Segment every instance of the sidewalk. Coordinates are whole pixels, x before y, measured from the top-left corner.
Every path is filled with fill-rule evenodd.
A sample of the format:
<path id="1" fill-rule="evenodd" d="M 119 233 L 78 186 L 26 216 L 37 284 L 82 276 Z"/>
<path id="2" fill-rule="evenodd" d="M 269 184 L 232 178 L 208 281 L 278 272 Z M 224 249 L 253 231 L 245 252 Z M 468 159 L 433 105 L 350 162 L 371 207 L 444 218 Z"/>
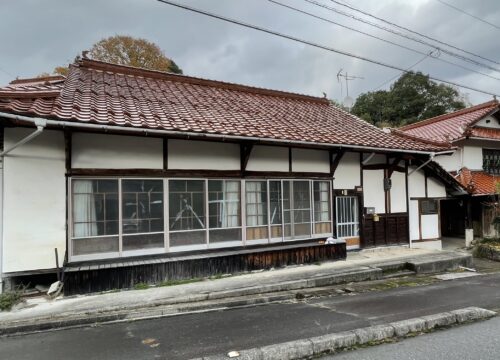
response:
<path id="1" fill-rule="evenodd" d="M 407 274 L 409 269 L 415 273 L 438 272 L 455 269 L 459 266 L 471 266 L 472 258 L 468 254 L 453 252 L 402 248 L 398 247 L 362 251 L 357 253 L 349 253 L 346 261 L 329 262 L 316 265 L 306 265 L 234 276 L 179 285 L 138 290 L 123 291 L 92 295 L 75 296 L 50 300 L 43 298 L 28 299 L 25 303 L 10 312 L 0 313 L 0 334 L 39 330 L 117 320 L 132 320 L 140 318 L 157 317 L 195 311 L 201 311 L 285 300 L 291 296 L 287 291 L 325 286 L 351 282 L 381 279 L 385 274 L 399 272 Z"/>

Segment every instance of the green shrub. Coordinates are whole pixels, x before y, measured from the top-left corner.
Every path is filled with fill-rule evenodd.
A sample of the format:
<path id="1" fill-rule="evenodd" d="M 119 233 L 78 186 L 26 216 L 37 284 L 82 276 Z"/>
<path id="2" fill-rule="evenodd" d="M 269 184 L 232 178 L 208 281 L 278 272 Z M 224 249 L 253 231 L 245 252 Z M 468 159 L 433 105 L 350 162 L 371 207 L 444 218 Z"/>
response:
<path id="1" fill-rule="evenodd" d="M 145 283 L 141 282 L 134 285 L 134 287 L 135 290 L 144 290 L 149 288 L 151 286 Z"/>
<path id="2" fill-rule="evenodd" d="M 16 291 L 9 291 L 2 294 L 0 294 L 0 311 L 8 311 L 15 305 L 21 301 L 21 296 L 22 292 L 18 290 L 14 290 Z"/>

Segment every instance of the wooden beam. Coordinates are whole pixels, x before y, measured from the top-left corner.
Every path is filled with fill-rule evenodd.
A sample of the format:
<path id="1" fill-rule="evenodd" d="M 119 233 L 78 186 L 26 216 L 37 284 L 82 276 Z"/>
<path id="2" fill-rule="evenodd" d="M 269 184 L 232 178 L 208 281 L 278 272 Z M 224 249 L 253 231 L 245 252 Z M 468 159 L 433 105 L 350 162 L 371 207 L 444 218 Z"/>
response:
<path id="1" fill-rule="evenodd" d="M 71 173 L 72 163 L 72 134 L 71 130 L 67 129 L 65 129 L 64 133 L 65 153 L 65 165 L 66 173 L 67 175 Z"/>
<path id="2" fill-rule="evenodd" d="M 163 168 L 164 170 L 168 170 L 168 138 L 163 138 Z"/>
<path id="3" fill-rule="evenodd" d="M 79 168 L 73 168 L 69 174 L 73 176 L 136 176 L 159 177 L 204 177 L 208 178 L 219 177 L 226 177 L 239 178 L 243 177 L 241 170 L 216 170 L 194 169 L 181 169 L 177 170 L 171 169 L 166 170 L 162 169 L 103 169 L 93 168 L 89 169 Z M 330 173 L 303 172 L 284 172 L 252 171 L 247 171 L 244 177 L 263 178 L 313 178 L 330 179 Z"/>
<path id="4" fill-rule="evenodd" d="M 393 161 L 393 162 L 389 164 L 388 169 L 388 178 L 391 178 L 393 173 L 396 169 L 396 167 L 399 167 L 399 163 L 403 160 L 401 156 L 396 156 Z M 406 171 L 405 169 L 404 171 Z"/>
<path id="5" fill-rule="evenodd" d="M 362 167 L 364 171 L 365 170 L 384 170 L 389 168 L 390 167 L 386 164 L 368 164 L 370 165 L 365 165 Z M 405 172 L 405 168 L 397 165 L 393 167 L 393 171 L 402 172 L 404 173 Z"/>
<path id="6" fill-rule="evenodd" d="M 289 167 L 289 171 L 291 174 L 293 169 L 292 166 L 292 148 L 290 147 L 288 149 L 288 153 Z"/>
<path id="7" fill-rule="evenodd" d="M 240 146 L 240 169 L 243 175 L 244 174 L 245 174 L 250 155 L 253 148 L 253 144 L 251 143 L 241 143 Z"/>
<path id="8" fill-rule="evenodd" d="M 334 150 L 330 150 L 329 154 L 330 158 L 330 175 L 333 177 L 338 166 L 341 160 L 345 153 L 345 150 L 343 149 L 338 150 L 340 151 L 335 152 Z M 333 155 L 336 154 L 335 159 L 333 159 Z"/>

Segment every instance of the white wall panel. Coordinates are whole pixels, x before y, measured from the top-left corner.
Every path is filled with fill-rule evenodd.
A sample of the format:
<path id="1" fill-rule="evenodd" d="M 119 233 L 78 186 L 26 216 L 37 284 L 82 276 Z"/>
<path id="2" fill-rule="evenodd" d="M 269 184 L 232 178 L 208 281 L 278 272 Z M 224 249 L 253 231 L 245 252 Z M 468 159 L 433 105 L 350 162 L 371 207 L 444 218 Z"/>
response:
<path id="1" fill-rule="evenodd" d="M 410 240 L 419 240 L 420 236 L 419 223 L 419 211 L 418 200 L 411 200 L 409 204 L 409 218 L 410 236 Z"/>
<path id="2" fill-rule="evenodd" d="M 248 161 L 246 170 L 251 171 L 270 171 L 289 172 L 289 161 L 288 157 L 289 153 L 289 149 L 285 147 L 269 146 L 262 146 L 258 145 L 253 147 Z"/>
<path id="3" fill-rule="evenodd" d="M 463 166 L 464 166 L 472 170 L 477 170 L 482 169 L 483 162 L 482 157 L 482 147 L 474 145 L 466 145 L 463 149 L 464 153 L 463 154 Z"/>
<path id="4" fill-rule="evenodd" d="M 329 173 L 330 169 L 329 152 L 325 150 L 297 149 L 292 149 L 292 172 L 314 172 Z"/>
<path id="5" fill-rule="evenodd" d="M 355 186 L 361 185 L 360 162 L 360 153 L 347 152 L 341 159 L 339 164 L 335 172 L 334 177 L 334 189 L 354 189 Z"/>
<path id="6" fill-rule="evenodd" d="M 446 187 L 439 181 L 434 178 L 428 176 L 427 181 L 428 198 L 439 197 L 446 197 Z"/>
<path id="7" fill-rule="evenodd" d="M 363 170 L 363 187 L 364 207 L 375 207 L 375 212 L 379 214 L 385 213 L 385 194 L 383 184 L 384 174 L 384 170 Z"/>
<path id="8" fill-rule="evenodd" d="M 461 161 L 461 149 L 457 149 L 452 155 L 443 155 L 437 156 L 433 159 L 439 164 L 447 171 L 457 171 L 462 168 Z"/>
<path id="9" fill-rule="evenodd" d="M 481 127 L 493 128 L 498 129 L 500 128 L 500 124 L 498 119 L 496 117 L 492 116 L 487 116 L 476 123 L 476 126 Z"/>
<path id="10" fill-rule="evenodd" d="M 431 214 L 433 215 L 422 215 L 421 218 L 422 226 L 421 224 L 422 232 L 422 239 L 432 239 L 439 238 L 439 215 L 435 214 Z"/>
<path id="11" fill-rule="evenodd" d="M 11 272 L 55 268 L 54 248 L 58 249 L 61 264 L 65 251 L 66 236 L 65 227 L 66 222 L 65 165 L 64 136 L 62 132 L 45 130 L 41 135 L 16 149 L 4 157 L 4 190 L 3 243 L 4 247 L 3 256 L 3 272 Z M 6 149 L 35 130 L 32 129 L 5 128 L 5 145 Z"/>
<path id="12" fill-rule="evenodd" d="M 192 169 L 215 170 L 240 170 L 240 149 L 238 144 L 201 141 L 177 140 L 171 138 L 168 142 L 168 169 Z"/>
<path id="13" fill-rule="evenodd" d="M 406 184 L 405 173 L 397 172 L 393 172 L 391 177 L 392 181 L 392 185 L 390 193 L 391 209 L 391 213 L 405 212 L 407 211 L 406 200 L 407 197 L 406 192 Z"/>
<path id="14" fill-rule="evenodd" d="M 409 197 L 425 197 L 425 177 L 423 171 L 419 170 L 420 171 L 415 172 L 408 176 L 409 193 Z M 410 167 L 408 171 L 410 173 L 416 167 Z"/>
<path id="15" fill-rule="evenodd" d="M 72 168 L 94 168 L 125 169 L 135 168 L 152 169 L 163 169 L 163 142 L 162 138 L 141 137 L 101 134 L 74 133 L 72 140 Z"/>

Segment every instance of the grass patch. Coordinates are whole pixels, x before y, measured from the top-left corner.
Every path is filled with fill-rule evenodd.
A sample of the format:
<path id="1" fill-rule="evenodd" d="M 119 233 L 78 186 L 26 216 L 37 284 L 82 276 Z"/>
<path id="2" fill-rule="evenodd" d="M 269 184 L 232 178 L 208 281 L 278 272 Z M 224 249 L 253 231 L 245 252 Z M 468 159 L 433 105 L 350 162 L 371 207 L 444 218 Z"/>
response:
<path id="1" fill-rule="evenodd" d="M 134 288 L 136 290 L 144 290 L 150 288 L 150 285 L 146 283 L 141 282 L 136 284 L 135 283 Z"/>
<path id="2" fill-rule="evenodd" d="M 212 280 L 220 279 L 224 277 L 224 274 L 222 273 L 217 273 L 217 274 L 210 276 L 209 279 Z"/>
<path id="3" fill-rule="evenodd" d="M 7 311 L 11 310 L 12 307 L 22 301 L 21 300 L 22 291 L 18 289 L 14 291 L 9 291 L 2 294 L 0 294 L 0 311 Z"/>
<path id="4" fill-rule="evenodd" d="M 204 279 L 198 278 L 190 278 L 192 279 L 173 280 L 166 280 L 161 282 L 156 286 L 162 287 L 179 285 L 192 283 L 201 281 Z"/>

